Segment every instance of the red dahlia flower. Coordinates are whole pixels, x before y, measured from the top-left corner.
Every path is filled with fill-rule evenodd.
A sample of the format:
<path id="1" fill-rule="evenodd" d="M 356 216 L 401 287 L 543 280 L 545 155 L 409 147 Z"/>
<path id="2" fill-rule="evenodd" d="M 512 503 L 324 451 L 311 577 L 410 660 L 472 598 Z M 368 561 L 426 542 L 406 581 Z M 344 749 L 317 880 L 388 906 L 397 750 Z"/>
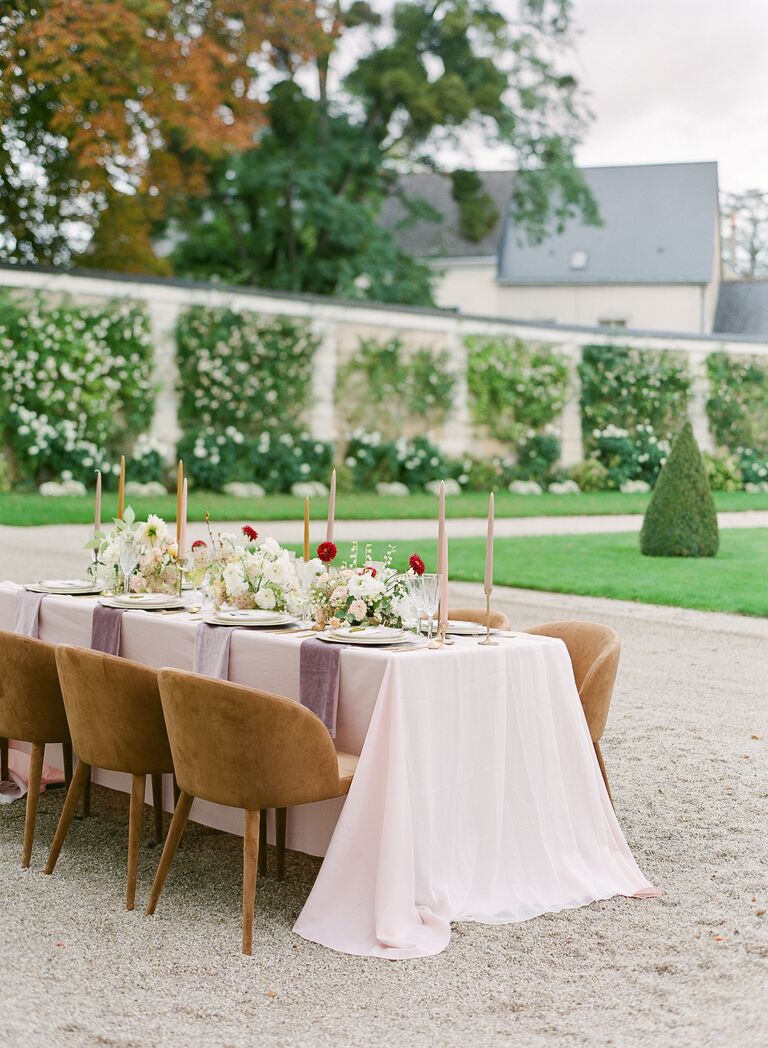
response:
<path id="1" fill-rule="evenodd" d="M 377 575 L 377 569 L 371 565 L 366 565 L 363 570 L 364 574 L 366 572 L 370 574 L 374 579 Z"/>
<path id="2" fill-rule="evenodd" d="M 207 544 L 202 540 L 197 540 L 191 544 L 191 550 L 194 551 L 201 548 L 207 548 Z"/>
<path id="3" fill-rule="evenodd" d="M 317 555 L 322 562 L 327 564 L 333 561 L 336 557 L 338 552 L 337 547 L 332 541 L 326 541 L 319 544 L 317 548 Z"/>
<path id="4" fill-rule="evenodd" d="M 414 552 L 409 559 L 409 565 L 415 574 L 419 576 L 423 575 L 425 571 L 425 564 L 421 557 Z"/>
<path id="5" fill-rule="evenodd" d="M 251 541 L 256 541 L 258 538 L 258 533 L 253 527 L 249 525 L 245 525 L 242 529 L 242 533 Z"/>

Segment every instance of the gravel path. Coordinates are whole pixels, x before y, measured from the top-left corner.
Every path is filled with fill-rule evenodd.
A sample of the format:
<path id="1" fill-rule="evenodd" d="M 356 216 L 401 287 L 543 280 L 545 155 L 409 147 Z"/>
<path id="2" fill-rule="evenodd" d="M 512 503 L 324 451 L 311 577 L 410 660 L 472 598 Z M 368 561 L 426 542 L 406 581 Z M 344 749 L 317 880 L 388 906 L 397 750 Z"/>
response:
<path id="1" fill-rule="evenodd" d="M 290 930 L 318 868 L 317 860 L 291 854 L 287 881 L 259 883 L 254 958 L 239 955 L 241 841 L 217 832 L 192 826 L 154 919 L 123 911 L 127 797 L 95 788 L 91 820 L 75 823 L 53 878 L 40 873 L 61 805 L 61 792 L 42 796 L 32 870 L 19 869 L 23 806 L 0 807 L 0 871 L 3 956 L 0 1025 L 3 1048 L 155 1048 L 334 1045 L 482 1046 L 656 1048 L 763 1048 L 768 1042 L 768 887 L 766 828 L 768 720 L 766 696 L 768 621 L 500 589 L 495 600 L 520 625 L 561 617 L 595 618 L 615 624 L 624 639 L 622 665 L 603 748 L 620 819 L 640 866 L 667 895 L 652 901 L 618 899 L 509 926 L 455 925 L 450 947 L 438 957 L 397 963 L 339 955 L 294 936 Z M 138 897 L 144 903 L 158 857 L 157 849 L 143 848 Z M 462 583 L 453 596 L 479 604 L 477 588 Z"/>

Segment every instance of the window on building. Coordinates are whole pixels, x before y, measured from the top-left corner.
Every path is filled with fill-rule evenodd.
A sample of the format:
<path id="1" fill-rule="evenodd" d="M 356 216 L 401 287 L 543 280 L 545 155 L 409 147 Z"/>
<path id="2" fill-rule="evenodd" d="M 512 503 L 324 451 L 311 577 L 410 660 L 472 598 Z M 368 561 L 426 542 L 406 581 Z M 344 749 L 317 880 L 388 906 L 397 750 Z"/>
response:
<path id="1" fill-rule="evenodd" d="M 614 317 L 607 317 L 605 318 L 599 318 L 597 323 L 599 327 L 614 328 L 627 328 L 627 323 L 626 318 Z"/>

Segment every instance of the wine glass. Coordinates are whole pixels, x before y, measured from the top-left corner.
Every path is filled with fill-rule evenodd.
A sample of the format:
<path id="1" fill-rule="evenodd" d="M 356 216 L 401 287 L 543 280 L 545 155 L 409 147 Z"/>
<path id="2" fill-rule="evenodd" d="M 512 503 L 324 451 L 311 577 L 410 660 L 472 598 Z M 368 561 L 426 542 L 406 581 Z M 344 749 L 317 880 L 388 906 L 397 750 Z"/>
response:
<path id="1" fill-rule="evenodd" d="M 422 585 L 423 613 L 427 615 L 428 621 L 428 640 L 432 640 L 433 623 L 434 617 L 439 604 L 441 576 L 437 574 L 425 574 L 421 575 Z"/>
<path id="2" fill-rule="evenodd" d="M 409 599 L 416 617 L 416 623 L 415 631 L 418 636 L 421 631 L 421 621 L 424 613 L 423 600 L 423 589 L 422 576 L 413 574 L 406 577 L 406 586 Z"/>
<path id="3" fill-rule="evenodd" d="M 134 536 L 129 533 L 125 533 L 120 537 L 118 550 L 120 567 L 123 575 L 124 591 L 124 597 L 130 596 L 130 580 L 132 575 L 138 564 L 140 552 L 140 545 Z"/>

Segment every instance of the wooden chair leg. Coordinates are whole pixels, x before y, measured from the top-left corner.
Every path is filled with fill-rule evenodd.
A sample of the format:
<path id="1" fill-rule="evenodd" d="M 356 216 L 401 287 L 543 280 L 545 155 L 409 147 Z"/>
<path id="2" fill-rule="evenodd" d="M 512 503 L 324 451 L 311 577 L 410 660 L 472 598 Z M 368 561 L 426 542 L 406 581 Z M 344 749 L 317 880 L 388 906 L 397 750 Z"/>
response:
<path id="1" fill-rule="evenodd" d="M 148 916 L 154 913 L 177 848 L 185 828 L 193 800 L 192 796 L 181 791 L 174 813 L 154 880 L 148 904 L 145 912 Z"/>
<path id="2" fill-rule="evenodd" d="M 176 777 L 174 772 L 173 779 L 173 789 L 174 807 L 174 811 L 178 804 L 181 793 Z"/>
<path id="3" fill-rule="evenodd" d="M 252 955 L 253 928 L 259 852 L 260 830 L 261 819 L 259 811 L 245 811 L 243 866 L 242 932 L 242 952 L 246 955 Z"/>
<path id="4" fill-rule="evenodd" d="M 34 837 L 36 817 L 39 799 L 45 748 L 44 744 L 37 744 L 32 747 L 30 758 L 23 844 L 22 863 L 22 868 L 28 868 L 30 864 Z"/>
<path id="5" fill-rule="evenodd" d="M 72 744 L 65 742 L 62 746 L 65 782 L 65 789 L 68 790 L 71 784 L 73 772 L 73 755 Z"/>
<path id="6" fill-rule="evenodd" d="M 284 880 L 285 872 L 285 848 L 286 834 L 287 812 L 287 808 L 278 808 L 275 813 L 276 821 L 277 877 L 278 881 Z"/>
<path id="7" fill-rule="evenodd" d="M 45 868 L 45 874 L 52 874 L 62 847 L 78 805 L 82 791 L 87 779 L 90 775 L 90 766 L 81 761 L 76 766 L 71 784 L 67 792 L 65 801 Z"/>
<path id="8" fill-rule="evenodd" d="M 265 809 L 259 823 L 259 840 L 258 863 L 258 872 L 259 876 L 267 876 L 267 810 Z"/>
<path id="9" fill-rule="evenodd" d="M 146 775 L 132 775 L 129 817 L 128 863 L 126 898 L 126 910 L 133 910 L 134 908 L 140 846 L 144 809 L 144 801 L 146 785 Z"/>
<path id="10" fill-rule="evenodd" d="M 80 819 L 85 819 L 91 816 L 91 770 L 89 766 L 88 776 L 84 781 L 82 795 L 82 806 L 80 814 L 76 817 Z"/>
<path id="11" fill-rule="evenodd" d="M 598 741 L 595 741 L 593 745 L 598 762 L 606 788 L 611 804 L 615 807 L 612 796 L 605 766 L 600 746 Z"/>
<path id="12" fill-rule="evenodd" d="M 9 766 L 9 739 L 4 737 L 0 739 L 0 781 L 8 781 L 10 777 Z"/>
<path id="13" fill-rule="evenodd" d="M 158 845 L 162 842 L 163 834 L 163 782 L 162 775 L 154 773 L 151 777 L 154 815 L 154 844 Z"/>

